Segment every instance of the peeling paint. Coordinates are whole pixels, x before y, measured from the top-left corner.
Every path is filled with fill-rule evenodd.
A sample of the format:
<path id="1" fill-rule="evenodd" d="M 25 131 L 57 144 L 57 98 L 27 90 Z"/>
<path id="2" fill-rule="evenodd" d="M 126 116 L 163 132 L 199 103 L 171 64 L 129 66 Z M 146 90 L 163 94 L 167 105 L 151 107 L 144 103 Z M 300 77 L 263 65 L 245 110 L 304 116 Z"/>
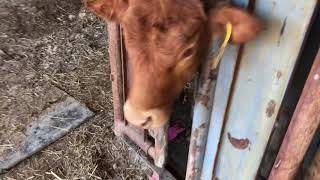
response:
<path id="1" fill-rule="evenodd" d="M 245 149 L 249 146 L 250 142 L 248 138 L 243 139 L 239 139 L 232 137 L 230 133 L 228 133 L 228 138 L 233 147 L 237 148 L 238 149 Z"/>
<path id="2" fill-rule="evenodd" d="M 206 107 L 208 107 L 208 105 L 210 98 L 208 95 L 204 95 L 202 93 L 199 97 L 200 102 Z"/>
<path id="3" fill-rule="evenodd" d="M 205 123 L 201 124 L 202 125 L 198 128 L 205 128 L 206 126 L 206 124 Z"/>
<path id="4" fill-rule="evenodd" d="M 267 116 L 270 117 L 274 114 L 276 104 L 274 100 L 270 100 L 267 107 L 266 112 Z"/>
<path id="5" fill-rule="evenodd" d="M 282 72 L 281 71 L 277 71 L 277 72 L 276 76 L 278 80 L 282 77 Z"/>
<path id="6" fill-rule="evenodd" d="M 280 46 L 280 44 L 281 38 L 285 30 L 287 22 L 287 18 L 286 16 L 282 24 L 279 35 L 278 42 L 278 46 Z"/>
<path id="7" fill-rule="evenodd" d="M 287 23 L 287 17 L 286 17 L 283 22 L 280 33 L 280 38 L 283 34 Z"/>

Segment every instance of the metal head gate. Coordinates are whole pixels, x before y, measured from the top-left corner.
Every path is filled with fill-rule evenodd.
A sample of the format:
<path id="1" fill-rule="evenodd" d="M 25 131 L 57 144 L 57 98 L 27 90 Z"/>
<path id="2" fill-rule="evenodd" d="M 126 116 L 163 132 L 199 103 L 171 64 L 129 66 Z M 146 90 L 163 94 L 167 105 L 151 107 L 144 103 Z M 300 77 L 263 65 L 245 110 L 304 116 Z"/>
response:
<path id="1" fill-rule="evenodd" d="M 254 41 L 242 46 L 229 45 L 220 66 L 217 82 L 210 84 L 211 88 L 207 95 L 209 100 L 205 106 L 201 101 L 196 102 L 193 111 L 193 118 L 187 167 L 186 179 L 199 179 L 210 180 L 215 178 L 222 179 L 254 179 L 259 177 L 257 174 L 267 146 L 273 146 L 268 140 L 273 131 L 284 96 L 310 24 L 313 15 L 317 6 L 317 0 L 302 1 L 280 0 L 234 0 L 235 4 L 242 7 L 251 6 L 255 13 L 265 22 L 266 30 Z M 115 129 L 116 134 L 123 137 L 131 145 L 136 146 L 143 151 L 142 155 L 146 158 L 153 170 L 163 179 L 175 179 L 164 167 L 166 161 L 168 144 L 167 133 L 169 125 L 161 129 L 154 131 L 141 130 L 133 127 L 125 121 L 122 109 L 128 89 L 128 69 L 126 53 L 120 25 L 108 23 L 109 49 L 114 109 Z M 280 154 L 274 168 L 281 167 L 281 159 L 284 154 Z M 269 178 L 284 176 L 277 176 L 275 169 Z M 206 79 L 199 79 L 200 84 Z M 277 144 L 282 143 L 278 139 Z"/>

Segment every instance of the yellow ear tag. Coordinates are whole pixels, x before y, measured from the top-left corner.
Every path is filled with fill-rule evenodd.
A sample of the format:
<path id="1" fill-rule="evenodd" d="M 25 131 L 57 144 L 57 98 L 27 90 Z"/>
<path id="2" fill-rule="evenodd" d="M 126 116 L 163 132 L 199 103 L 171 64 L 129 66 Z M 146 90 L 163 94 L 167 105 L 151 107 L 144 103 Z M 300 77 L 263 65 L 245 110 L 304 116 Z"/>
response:
<path id="1" fill-rule="evenodd" d="M 213 62 L 211 68 L 212 70 L 216 69 L 220 62 L 224 54 L 225 49 L 227 45 L 230 40 L 232 32 L 232 25 L 229 21 L 226 25 L 226 32 L 224 40 L 218 52 L 218 54 L 213 60 Z"/>

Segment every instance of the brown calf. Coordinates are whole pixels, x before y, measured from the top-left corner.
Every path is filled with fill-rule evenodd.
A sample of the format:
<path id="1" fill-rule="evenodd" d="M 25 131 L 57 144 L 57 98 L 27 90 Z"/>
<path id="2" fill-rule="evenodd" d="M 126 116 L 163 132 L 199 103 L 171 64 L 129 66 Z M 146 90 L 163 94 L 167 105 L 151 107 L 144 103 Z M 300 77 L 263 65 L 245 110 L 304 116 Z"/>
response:
<path id="1" fill-rule="evenodd" d="M 97 15 L 107 21 L 115 21 L 121 24 L 124 31 L 125 43 L 129 57 L 129 63 L 132 68 L 130 76 L 132 80 L 127 100 L 124 106 L 124 110 L 125 118 L 132 124 L 138 127 L 149 129 L 162 127 L 169 119 L 173 103 L 187 82 L 191 80 L 193 76 L 196 72 L 201 62 L 207 54 L 212 35 L 224 35 L 225 31 L 224 28 L 226 23 L 229 22 L 233 25 L 233 31 L 231 40 L 236 43 L 242 43 L 251 40 L 262 28 L 260 22 L 254 17 L 244 11 L 229 5 L 217 5 L 206 13 L 201 0 L 86 0 L 86 6 Z"/>

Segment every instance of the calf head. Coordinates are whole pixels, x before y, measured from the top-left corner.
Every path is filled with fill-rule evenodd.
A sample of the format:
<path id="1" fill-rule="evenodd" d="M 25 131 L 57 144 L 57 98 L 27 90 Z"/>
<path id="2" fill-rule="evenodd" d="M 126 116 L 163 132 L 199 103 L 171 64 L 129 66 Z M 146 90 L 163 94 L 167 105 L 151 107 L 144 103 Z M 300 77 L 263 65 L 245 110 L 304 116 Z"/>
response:
<path id="1" fill-rule="evenodd" d="M 206 55 L 212 34 L 221 35 L 225 33 L 224 27 L 227 22 L 233 23 L 232 41 L 238 43 L 243 43 L 253 38 L 261 29 L 261 24 L 257 19 L 244 11 L 227 5 L 225 6 L 217 7 L 206 14 L 201 0 L 86 0 L 87 7 L 100 17 L 107 21 L 114 21 L 120 24 L 123 28 L 126 48 L 128 52 L 129 60 L 129 66 L 132 67 L 130 76 L 131 82 L 129 93 L 124 106 L 124 114 L 126 119 L 132 124 L 138 127 L 145 128 L 160 128 L 168 121 L 173 103 L 187 82 L 191 80 L 193 76 L 196 72 L 202 60 Z"/>

